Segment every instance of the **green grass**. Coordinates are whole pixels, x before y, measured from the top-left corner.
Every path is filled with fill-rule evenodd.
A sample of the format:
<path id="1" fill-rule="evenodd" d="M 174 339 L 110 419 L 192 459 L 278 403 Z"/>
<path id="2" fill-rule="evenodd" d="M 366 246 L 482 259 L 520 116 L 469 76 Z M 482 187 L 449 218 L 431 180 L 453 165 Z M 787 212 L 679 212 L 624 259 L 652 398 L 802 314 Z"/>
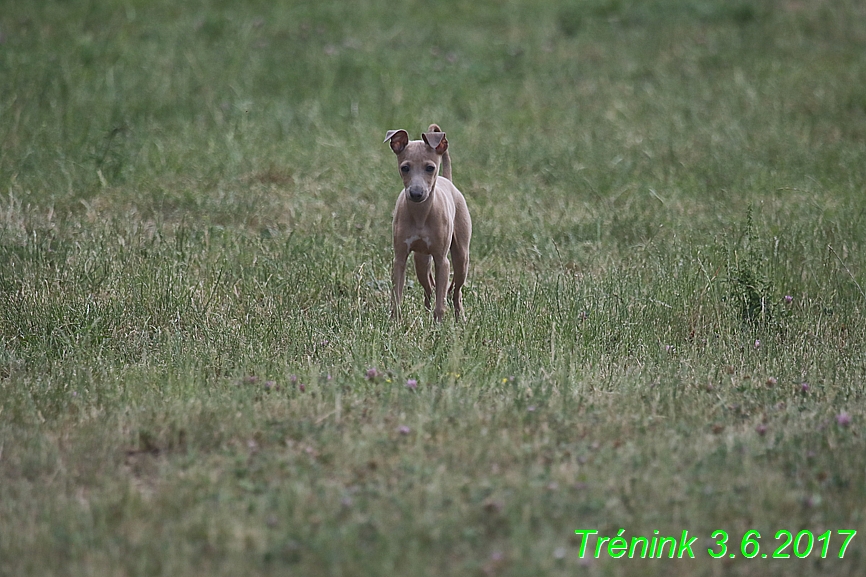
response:
<path id="1" fill-rule="evenodd" d="M 0 4 L 0 575 L 481 575 L 858 575 L 866 561 L 866 321 L 866 7 L 860 2 L 662 0 L 262 2 L 119 0 L 43 1 Z M 387 129 L 407 128 L 415 139 L 431 121 L 448 131 L 457 186 L 465 193 L 475 227 L 464 324 L 433 324 L 416 283 L 409 284 L 401 323 L 389 320 L 390 218 L 400 183 L 393 156 L 382 140 Z M 698 536 L 692 560 L 580 559 L 576 528 L 603 534 Z M 761 532 L 761 552 L 773 555 L 776 531 L 833 531 L 827 559 L 796 559 L 743 559 L 740 539 L 751 528 Z M 710 559 L 715 530 L 726 530 L 736 559 Z M 839 560 L 840 529 L 860 530 Z"/>

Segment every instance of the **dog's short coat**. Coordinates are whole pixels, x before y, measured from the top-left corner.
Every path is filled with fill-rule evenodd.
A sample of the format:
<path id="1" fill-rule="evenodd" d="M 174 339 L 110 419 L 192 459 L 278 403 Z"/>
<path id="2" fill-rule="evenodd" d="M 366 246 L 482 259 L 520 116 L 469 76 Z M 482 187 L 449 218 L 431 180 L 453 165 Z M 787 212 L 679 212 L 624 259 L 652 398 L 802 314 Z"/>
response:
<path id="1" fill-rule="evenodd" d="M 385 140 L 396 155 L 404 187 L 398 197 L 393 217 L 394 262 L 392 272 L 392 317 L 399 318 L 408 254 L 413 251 L 417 277 L 425 292 L 425 305 L 429 310 L 432 293 L 435 287 L 434 320 L 443 320 L 446 293 L 451 265 L 454 269 L 453 280 L 448 291 L 452 296 L 455 317 L 459 320 L 464 316 L 461 291 L 467 277 L 472 223 L 464 197 L 451 181 L 452 173 L 447 139 L 438 125 L 432 123 L 420 141 L 410 141 L 406 130 L 388 130 Z M 431 268 L 435 264 L 435 281 Z M 451 263 L 447 257 L 450 250 Z"/>

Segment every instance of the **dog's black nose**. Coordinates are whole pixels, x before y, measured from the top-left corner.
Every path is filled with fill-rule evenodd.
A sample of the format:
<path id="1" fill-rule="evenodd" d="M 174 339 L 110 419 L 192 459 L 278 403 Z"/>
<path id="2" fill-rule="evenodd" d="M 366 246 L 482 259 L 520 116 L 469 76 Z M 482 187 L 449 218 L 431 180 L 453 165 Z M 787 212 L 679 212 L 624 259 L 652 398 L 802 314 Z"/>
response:
<path id="1" fill-rule="evenodd" d="M 424 190 L 420 187 L 410 187 L 408 190 L 409 199 L 415 202 L 421 201 L 424 195 Z"/>

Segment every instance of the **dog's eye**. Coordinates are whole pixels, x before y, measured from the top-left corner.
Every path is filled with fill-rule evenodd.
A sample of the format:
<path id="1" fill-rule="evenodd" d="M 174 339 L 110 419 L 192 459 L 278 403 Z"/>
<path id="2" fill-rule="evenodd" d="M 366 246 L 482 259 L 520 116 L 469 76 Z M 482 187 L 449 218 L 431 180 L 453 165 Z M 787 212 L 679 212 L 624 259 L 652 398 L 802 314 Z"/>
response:
<path id="1" fill-rule="evenodd" d="M 411 170 L 410 169 L 409 165 L 404 165 L 400 167 L 400 168 L 403 173 L 407 173 Z"/>
<path id="2" fill-rule="evenodd" d="M 429 173 L 433 173 L 435 170 L 435 166 L 431 165 L 427 165 L 429 166 L 426 166 L 426 172 Z"/>

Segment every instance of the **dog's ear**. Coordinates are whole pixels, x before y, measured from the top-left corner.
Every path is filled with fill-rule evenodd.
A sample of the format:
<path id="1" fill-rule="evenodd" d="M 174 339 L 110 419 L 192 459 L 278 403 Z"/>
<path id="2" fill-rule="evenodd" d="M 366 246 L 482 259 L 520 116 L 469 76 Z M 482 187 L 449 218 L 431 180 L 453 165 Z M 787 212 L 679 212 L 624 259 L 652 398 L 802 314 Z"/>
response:
<path id="1" fill-rule="evenodd" d="M 383 142 L 390 142 L 390 147 L 395 154 L 400 154 L 406 147 L 409 141 L 408 133 L 402 129 L 397 130 L 390 130 L 386 133 L 386 137 Z"/>
<path id="2" fill-rule="evenodd" d="M 444 132 L 430 132 L 421 134 L 423 139 L 430 147 L 435 149 L 436 153 L 440 155 L 444 154 L 448 147 L 448 143 Z"/>

